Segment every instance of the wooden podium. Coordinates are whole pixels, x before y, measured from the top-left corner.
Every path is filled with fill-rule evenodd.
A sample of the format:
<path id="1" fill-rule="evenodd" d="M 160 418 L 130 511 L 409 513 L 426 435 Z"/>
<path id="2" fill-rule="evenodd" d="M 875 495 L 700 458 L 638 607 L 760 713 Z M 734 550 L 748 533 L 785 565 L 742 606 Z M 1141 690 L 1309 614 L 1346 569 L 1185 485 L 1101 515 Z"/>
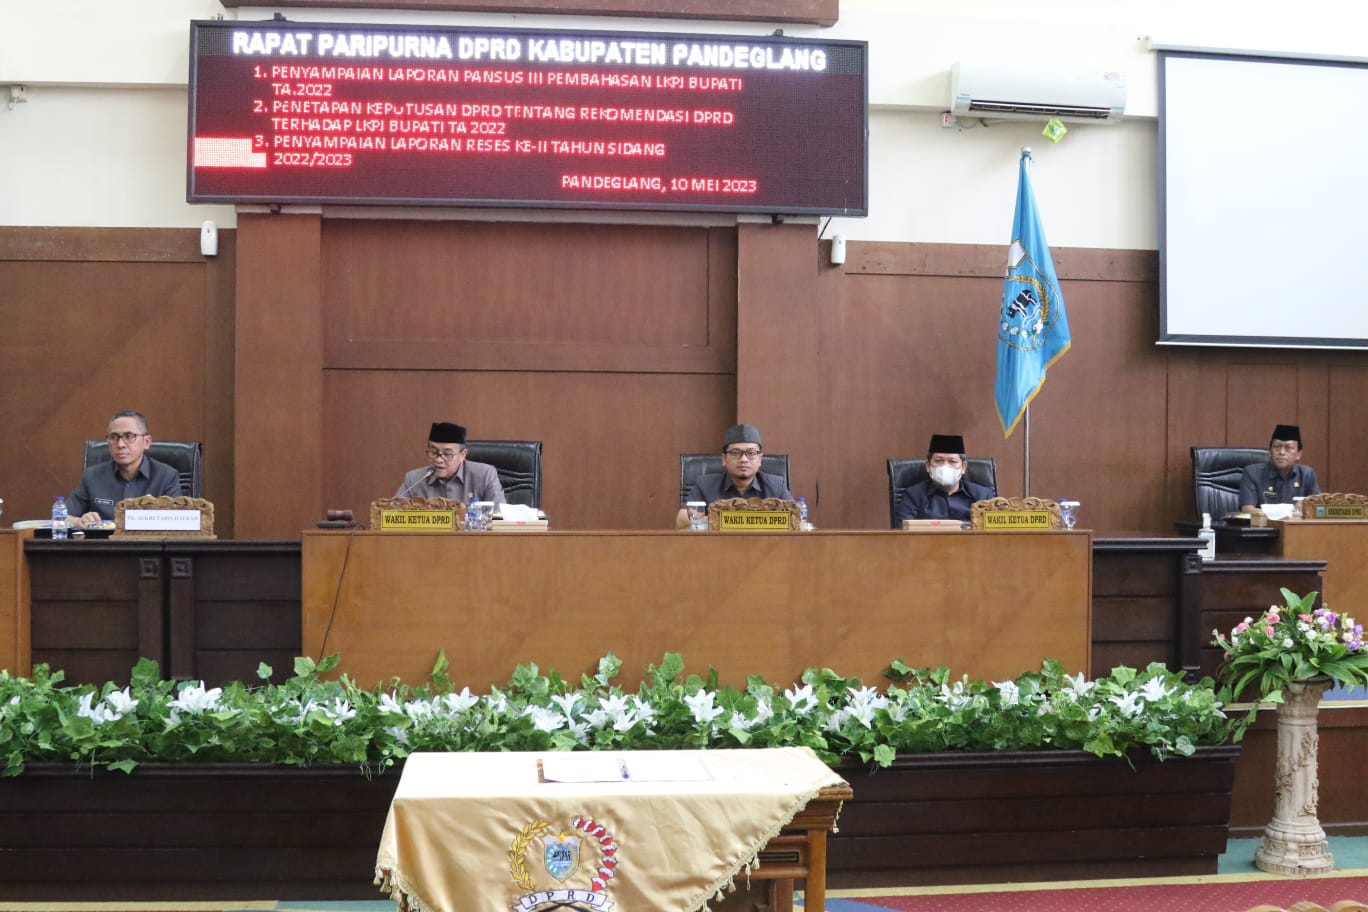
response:
<path id="1" fill-rule="evenodd" d="M 629 682 L 668 652 L 681 652 L 688 671 L 702 673 L 715 666 L 723 683 L 744 688 L 748 674 L 787 686 L 810 667 L 827 667 L 877 685 L 891 660 L 900 658 L 913 667 L 947 665 L 957 674 L 999 681 L 1038 668 L 1043 657 L 1059 659 L 1071 673 L 1090 671 L 1090 541 L 1088 533 L 1048 531 L 1027 535 L 921 533 L 901 531 L 754 532 L 742 535 L 686 532 L 562 532 L 522 535 L 306 531 L 302 537 L 304 655 L 340 654 L 340 669 L 366 688 L 395 675 L 415 685 L 425 681 L 439 650 L 445 650 L 454 683 L 477 690 L 503 685 L 518 665 L 531 661 L 573 679 L 610 650 L 620 658 Z"/>
<path id="2" fill-rule="evenodd" d="M 1279 522 L 1278 555 L 1288 559 L 1306 560 L 1321 559 L 1326 561 L 1321 590 L 1321 602 L 1332 610 L 1359 615 L 1368 596 L 1368 562 L 1363 559 L 1368 550 L 1368 520 L 1291 520 Z M 1255 605 L 1251 614 L 1267 607 Z"/>

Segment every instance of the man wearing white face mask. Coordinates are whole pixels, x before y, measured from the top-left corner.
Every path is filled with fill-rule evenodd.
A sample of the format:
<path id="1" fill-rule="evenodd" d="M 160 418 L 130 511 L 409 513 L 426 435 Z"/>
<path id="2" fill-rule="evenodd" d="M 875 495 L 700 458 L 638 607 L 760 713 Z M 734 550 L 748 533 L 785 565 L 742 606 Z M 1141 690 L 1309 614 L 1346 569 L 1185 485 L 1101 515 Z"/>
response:
<path id="1" fill-rule="evenodd" d="M 993 492 L 986 487 L 969 481 L 963 477 L 967 466 L 962 436 L 934 434 L 930 441 L 926 462 L 929 478 L 905 489 L 898 507 L 898 519 L 952 519 L 969 522 L 972 505 L 975 501 L 993 498 Z"/>

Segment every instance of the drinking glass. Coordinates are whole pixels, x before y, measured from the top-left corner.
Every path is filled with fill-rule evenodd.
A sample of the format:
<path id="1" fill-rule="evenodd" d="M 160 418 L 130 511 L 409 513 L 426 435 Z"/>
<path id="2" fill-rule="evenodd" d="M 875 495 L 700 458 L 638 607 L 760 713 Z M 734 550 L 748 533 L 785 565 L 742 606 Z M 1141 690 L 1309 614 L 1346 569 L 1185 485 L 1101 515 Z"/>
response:
<path id="1" fill-rule="evenodd" d="M 706 502 L 695 501 L 686 503 L 686 508 L 689 518 L 691 531 L 707 531 L 708 527 L 707 505 Z"/>
<path id="2" fill-rule="evenodd" d="M 1072 530 L 1076 527 L 1080 502 L 1069 500 L 1059 501 L 1059 505 L 1061 514 L 1061 519 L 1066 530 Z"/>

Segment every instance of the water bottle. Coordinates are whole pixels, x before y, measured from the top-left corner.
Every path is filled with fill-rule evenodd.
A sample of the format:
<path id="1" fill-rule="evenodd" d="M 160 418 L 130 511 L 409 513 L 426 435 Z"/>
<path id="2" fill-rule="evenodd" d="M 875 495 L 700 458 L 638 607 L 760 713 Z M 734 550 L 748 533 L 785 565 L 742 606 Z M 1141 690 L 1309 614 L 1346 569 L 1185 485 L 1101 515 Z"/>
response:
<path id="1" fill-rule="evenodd" d="M 480 531 L 479 511 L 476 506 L 477 502 L 476 494 L 472 491 L 468 495 L 466 503 L 466 510 L 465 529 L 468 531 Z"/>
<path id="2" fill-rule="evenodd" d="M 1196 536 L 1203 541 L 1203 545 L 1198 552 L 1203 562 L 1214 560 L 1216 555 L 1216 533 L 1211 524 L 1211 518 L 1209 513 L 1202 513 L 1203 523 Z"/>
<path id="3" fill-rule="evenodd" d="M 799 508 L 800 530 L 805 531 L 811 531 L 813 527 L 810 522 L 807 504 L 805 498 L 799 497 L 795 499 Z"/>
<path id="4" fill-rule="evenodd" d="M 64 497 L 59 496 L 54 501 L 51 514 L 52 521 L 51 528 L 51 536 L 53 540 L 66 540 L 68 536 L 68 514 Z"/>

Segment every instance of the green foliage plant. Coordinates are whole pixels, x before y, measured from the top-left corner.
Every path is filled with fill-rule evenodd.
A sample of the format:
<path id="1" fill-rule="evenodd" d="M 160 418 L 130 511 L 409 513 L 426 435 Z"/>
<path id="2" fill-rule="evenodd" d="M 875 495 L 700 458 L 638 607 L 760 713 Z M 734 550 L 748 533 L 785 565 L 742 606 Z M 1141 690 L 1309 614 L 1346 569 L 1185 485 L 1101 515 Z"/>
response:
<path id="1" fill-rule="evenodd" d="M 1046 659 L 1041 669 L 1002 683 L 952 679 L 947 669 L 913 669 L 895 660 L 882 688 L 813 667 L 787 688 L 752 675 L 741 688 L 720 686 L 717 672 L 687 674 L 681 655 L 668 652 L 632 690 L 620 685 L 621 660 L 609 652 L 575 682 L 531 663 L 519 666 L 506 684 L 481 695 L 455 686 L 445 655 L 439 655 L 426 683 L 415 687 L 393 680 L 365 690 L 345 675 L 334 675 L 339 658 L 296 658 L 291 679 L 268 684 L 273 669 L 261 664 L 256 687 L 234 682 L 218 687 L 162 679 L 155 662 L 140 661 L 126 686 L 62 686 L 63 674 L 39 665 L 27 679 L 0 672 L 0 776 L 19 776 L 28 764 L 62 762 L 128 772 L 145 762 L 269 763 L 293 766 L 356 765 L 369 773 L 383 770 L 416 751 L 638 750 L 808 746 L 829 763 L 848 758 L 887 767 L 898 754 L 915 752 L 1071 749 L 1106 757 L 1191 755 L 1198 746 L 1224 743 L 1228 736 L 1225 716 L 1209 679 L 1191 686 L 1158 663 L 1140 671 L 1120 666 L 1096 681 L 1066 674 L 1062 664 Z"/>

